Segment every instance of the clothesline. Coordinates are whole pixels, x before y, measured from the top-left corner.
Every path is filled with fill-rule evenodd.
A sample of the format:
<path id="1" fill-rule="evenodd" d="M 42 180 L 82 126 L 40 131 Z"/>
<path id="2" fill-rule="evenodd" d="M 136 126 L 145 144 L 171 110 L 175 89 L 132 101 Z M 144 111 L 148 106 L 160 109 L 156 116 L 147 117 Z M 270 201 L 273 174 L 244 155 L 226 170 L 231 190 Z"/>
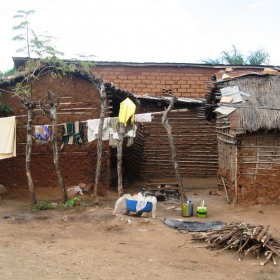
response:
<path id="1" fill-rule="evenodd" d="M 24 128 L 27 126 L 25 125 L 21 126 L 17 126 L 17 128 Z M 57 124 L 57 126 L 62 126 L 66 124 L 64 123 L 60 123 L 62 124 Z M 53 126 L 51 124 L 47 124 L 44 126 L 51 127 Z M 79 121 L 82 123 L 86 123 L 88 120 L 84 121 Z M 32 127 L 36 127 L 38 125 L 32 125 Z"/>
<path id="2" fill-rule="evenodd" d="M 181 109 L 171 110 L 170 113 L 182 112 L 186 112 L 189 111 L 189 110 L 185 108 L 186 109 Z M 163 114 L 166 112 L 164 111 L 161 111 L 157 112 L 151 113 L 151 115 L 156 115 Z"/>
<path id="3" fill-rule="evenodd" d="M 133 145 L 133 139 L 136 135 L 137 126 L 133 124 L 135 123 L 152 122 L 152 114 L 155 115 L 164 114 L 164 111 L 159 112 L 138 114 L 134 114 L 131 109 L 130 113 L 126 108 L 122 111 L 126 113 L 129 112 L 128 114 L 119 114 L 119 117 L 108 117 L 104 119 L 102 131 L 102 141 L 109 141 L 109 145 L 112 147 L 117 147 L 119 139 L 119 132 L 117 131 L 118 123 L 125 123 L 125 129 L 124 137 L 128 137 L 127 146 Z M 72 144 L 82 146 L 84 145 L 84 129 L 82 123 L 87 122 L 87 131 L 88 143 L 98 139 L 100 118 L 97 119 L 91 119 L 84 121 L 78 121 L 59 124 L 56 124 L 56 126 L 62 126 L 62 139 L 61 150 L 63 150 L 65 144 Z M 48 127 L 51 125 L 35 125 L 35 131 L 33 135 L 37 143 L 47 143 L 50 138 L 51 133 Z M 174 112 L 187 111 L 187 109 L 172 110 Z M 130 118 L 131 122 L 127 123 Z"/>
<path id="4" fill-rule="evenodd" d="M 136 123 L 151 122 L 154 115 L 164 114 L 166 111 L 139 114 L 135 114 L 136 106 L 129 98 L 126 98 L 120 105 L 119 117 L 107 117 L 102 129 L 102 141 L 109 140 L 109 145 L 116 148 L 119 142 L 119 138 L 118 123 L 122 123 L 126 128 L 125 134 L 121 137 L 128 137 L 127 146 L 133 144 L 133 139 L 136 135 L 137 126 L 133 124 Z M 57 126 L 63 126 L 62 131 L 62 139 L 61 150 L 63 150 L 64 144 L 70 144 L 82 146 L 84 145 L 84 129 L 82 123 L 87 123 L 88 131 L 88 141 L 90 142 L 97 139 L 97 136 L 100 132 L 99 124 L 101 119 L 91 119 L 83 121 L 79 121 L 55 124 Z M 0 156 L 4 158 L 16 156 L 16 118 L 27 117 L 27 115 L 19 115 L 1 119 L 0 131 L 7 131 L 14 130 L 13 133 L 9 133 L 5 139 L 5 141 L 0 142 Z M 31 126 L 35 128 L 33 135 L 37 143 L 48 143 L 51 132 L 47 127 L 53 126 L 49 124 L 41 125 L 36 124 Z M 171 110 L 171 112 L 184 112 L 189 111 L 186 109 L 180 109 L 176 110 Z M 19 129 L 27 126 L 18 126 Z M 13 137 L 8 138 L 9 134 Z M 6 145 L 6 143 L 10 143 L 11 145 Z M 9 146 L 9 149 L 5 148 Z"/>
<path id="5" fill-rule="evenodd" d="M 187 110 L 189 109 L 177 109 L 175 110 L 171 110 L 170 113 L 185 112 L 189 111 Z M 157 115 L 163 114 L 166 112 L 164 111 L 158 111 L 160 112 L 144 113 L 142 114 L 151 114 L 152 116 Z M 59 123 L 61 124 L 57 124 L 57 126 L 62 126 L 66 123 Z M 82 123 L 86 123 L 89 121 L 87 120 L 83 121 L 79 121 Z M 46 125 L 47 127 L 51 127 L 53 125 L 47 124 Z M 22 117 L 26 115 L 22 115 L 20 116 L 16 116 L 16 118 L 18 117 Z M 141 114 L 135 114 L 135 116 L 139 115 L 143 115 Z M 31 125 L 34 127 L 37 125 Z M 25 126 L 19 126 L 22 127 L 27 127 Z"/>

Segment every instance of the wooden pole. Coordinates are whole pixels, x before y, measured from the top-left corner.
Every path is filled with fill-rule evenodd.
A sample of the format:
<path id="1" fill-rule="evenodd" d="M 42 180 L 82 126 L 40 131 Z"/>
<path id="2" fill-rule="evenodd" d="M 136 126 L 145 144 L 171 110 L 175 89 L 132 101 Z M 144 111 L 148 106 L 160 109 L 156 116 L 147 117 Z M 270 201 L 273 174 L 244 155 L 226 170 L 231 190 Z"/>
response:
<path id="1" fill-rule="evenodd" d="M 34 116 L 34 111 L 35 105 L 33 101 L 31 100 L 24 100 L 24 102 L 23 103 L 28 112 L 27 129 L 27 134 L 26 153 L 26 172 L 28 184 L 29 192 L 30 190 L 31 200 L 31 204 L 33 205 L 37 203 L 37 201 L 34 189 L 34 185 L 31 174 L 30 166 L 31 162 L 32 142 L 32 124 Z"/>
<path id="2" fill-rule="evenodd" d="M 45 101 L 42 105 L 40 102 L 40 106 L 43 111 L 51 118 L 52 122 L 52 133 L 51 140 L 53 151 L 53 159 L 55 167 L 55 170 L 57 174 L 59 183 L 61 188 L 63 197 L 63 201 L 64 203 L 68 200 L 68 196 L 66 191 L 65 186 L 62 175 L 60 169 L 58 153 L 57 136 L 57 110 L 59 106 L 60 101 L 60 97 L 58 96 L 56 101 L 54 98 L 54 94 L 50 91 L 48 91 L 47 96 L 49 103 L 50 108 L 49 110 L 45 108 Z"/>
<path id="3" fill-rule="evenodd" d="M 98 131 L 97 144 L 97 161 L 95 177 L 95 181 L 93 197 L 93 202 L 94 204 L 98 203 L 98 193 L 99 185 L 101 170 L 102 147 L 102 133 L 104 121 L 106 110 L 106 96 L 105 87 L 103 83 L 100 88 L 100 89 L 101 109 L 99 127 Z"/>
<path id="4" fill-rule="evenodd" d="M 230 203 L 230 202 L 228 194 L 226 185 L 224 181 L 224 179 L 225 178 L 221 177 L 224 187 L 226 195 L 227 202 Z"/>
<path id="5" fill-rule="evenodd" d="M 185 108 L 186 109 L 182 109 L 170 110 L 169 114 L 170 113 L 185 112 L 189 111 L 189 110 Z M 159 112 L 154 112 L 150 114 L 152 115 L 156 115 L 165 114 L 166 111 L 161 111 Z"/>
<path id="6" fill-rule="evenodd" d="M 117 164 L 118 182 L 118 192 L 120 198 L 123 192 L 122 172 L 122 148 L 124 135 L 125 131 L 125 127 L 123 123 L 118 122 L 117 127 L 118 136 L 117 151 Z"/>
<path id="7" fill-rule="evenodd" d="M 235 189 L 235 198 L 234 203 L 235 205 L 238 204 L 238 194 L 237 190 L 238 186 L 237 181 L 238 176 L 237 176 L 238 160 L 238 148 L 236 145 L 235 161 L 235 181 L 234 185 Z"/>
<path id="8" fill-rule="evenodd" d="M 172 98 L 168 107 L 162 117 L 162 123 L 165 128 L 167 131 L 169 143 L 171 151 L 172 160 L 174 165 L 175 173 L 179 185 L 181 196 L 181 201 L 184 202 L 187 198 L 184 192 L 184 188 L 181 179 L 179 169 L 177 156 L 172 133 L 172 128 L 170 124 L 169 125 L 168 116 L 169 112 L 171 111 L 174 106 L 174 104 L 177 100 L 178 99 L 176 96 L 172 96 Z"/>

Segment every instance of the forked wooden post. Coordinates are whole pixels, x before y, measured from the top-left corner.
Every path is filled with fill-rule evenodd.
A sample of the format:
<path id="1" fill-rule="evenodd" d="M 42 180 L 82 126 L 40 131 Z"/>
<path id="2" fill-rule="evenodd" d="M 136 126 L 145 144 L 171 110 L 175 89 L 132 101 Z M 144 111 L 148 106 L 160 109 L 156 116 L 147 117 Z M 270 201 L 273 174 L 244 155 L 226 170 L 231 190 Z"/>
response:
<path id="1" fill-rule="evenodd" d="M 22 103 L 27 110 L 28 112 L 27 130 L 27 134 L 26 153 L 26 172 L 28 184 L 28 186 L 31 196 L 31 204 L 33 205 L 37 203 L 37 200 L 34 189 L 34 185 L 31 174 L 30 165 L 31 161 L 32 141 L 32 124 L 34 116 L 34 112 L 35 104 L 32 100 L 26 100 L 24 99 Z"/>
<path id="2" fill-rule="evenodd" d="M 99 127 L 98 131 L 97 144 L 97 163 L 96 167 L 95 180 L 93 198 L 93 202 L 94 204 L 98 203 L 98 193 L 100 177 L 101 169 L 102 149 L 102 133 L 105 115 L 106 109 L 106 94 L 104 85 L 102 84 L 100 87 L 101 110 L 100 117 Z"/>
<path id="3" fill-rule="evenodd" d="M 59 183 L 61 187 L 63 197 L 63 201 L 64 203 L 68 200 L 68 196 L 66 191 L 64 182 L 61 173 L 60 169 L 58 153 L 57 136 L 57 112 L 60 102 L 60 98 L 58 95 L 55 101 L 54 95 L 51 91 L 47 91 L 47 101 L 48 99 L 50 109 L 46 109 L 46 106 L 45 101 L 41 104 L 40 102 L 40 105 L 41 109 L 49 116 L 52 121 L 52 133 L 51 140 L 53 151 L 53 159 L 55 167 L 55 170 L 57 174 Z"/>
<path id="4" fill-rule="evenodd" d="M 119 137 L 117 145 L 117 164 L 118 182 L 118 191 L 119 197 L 121 197 L 123 192 L 123 188 L 122 173 L 122 149 L 123 141 L 125 130 L 125 125 L 122 123 L 118 122 L 117 127 L 118 137 Z"/>
<path id="5" fill-rule="evenodd" d="M 162 123 L 165 128 L 167 131 L 169 143 L 171 151 L 172 161 L 174 165 L 175 172 L 177 180 L 179 185 L 181 197 L 181 201 L 183 202 L 188 199 L 187 198 L 184 192 L 184 188 L 181 180 L 178 163 L 177 155 L 173 139 L 172 130 L 172 128 L 170 124 L 169 125 L 168 116 L 169 112 L 171 111 L 174 106 L 174 104 L 177 100 L 177 98 L 176 96 L 172 96 L 172 98 L 168 107 L 164 113 L 162 119 Z"/>

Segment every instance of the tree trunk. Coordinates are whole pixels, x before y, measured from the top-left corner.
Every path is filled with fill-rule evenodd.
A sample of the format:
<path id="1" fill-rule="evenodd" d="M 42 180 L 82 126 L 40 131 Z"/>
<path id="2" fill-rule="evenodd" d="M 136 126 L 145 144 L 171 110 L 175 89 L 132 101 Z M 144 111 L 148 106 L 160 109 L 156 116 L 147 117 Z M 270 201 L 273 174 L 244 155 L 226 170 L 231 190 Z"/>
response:
<path id="1" fill-rule="evenodd" d="M 34 115 L 33 106 L 35 107 L 34 103 L 32 102 L 29 103 L 24 105 L 27 109 L 28 113 L 27 132 L 27 136 L 26 153 L 26 172 L 28 184 L 28 186 L 31 196 L 31 204 L 33 205 L 37 203 L 36 194 L 35 196 L 34 186 L 31 174 L 30 168 L 31 162 L 32 142 L 32 124 Z"/>
<path id="2" fill-rule="evenodd" d="M 118 182 L 118 193 L 120 198 L 123 192 L 123 188 L 122 173 L 122 152 L 123 140 L 125 131 L 125 127 L 124 124 L 119 122 L 117 125 L 118 138 L 117 149 L 117 164 Z"/>
<path id="3" fill-rule="evenodd" d="M 174 106 L 174 104 L 177 100 L 177 96 L 173 96 L 167 109 L 163 115 L 162 119 L 162 123 L 165 128 L 167 131 L 169 143 L 171 151 L 172 160 L 174 167 L 176 176 L 180 189 L 181 199 L 183 203 L 187 198 L 184 192 L 184 188 L 181 180 L 178 163 L 177 155 L 174 143 L 172 132 L 172 128 L 170 124 L 169 125 L 168 116 L 169 112 L 171 111 Z"/>
<path id="4" fill-rule="evenodd" d="M 57 113 L 57 108 L 55 105 L 54 107 L 51 111 L 52 119 L 52 132 L 51 141 L 53 149 L 53 159 L 55 167 L 55 171 L 56 171 L 58 177 L 59 183 L 61 187 L 63 198 L 63 203 L 64 203 L 68 200 L 68 196 L 66 191 L 63 179 L 61 173 L 60 169 L 58 153 L 57 136 L 57 118 L 56 111 Z"/>
<path id="5" fill-rule="evenodd" d="M 63 179 L 61 173 L 59 163 L 58 151 L 57 138 L 57 110 L 59 106 L 60 100 L 58 96 L 56 103 L 53 97 L 54 94 L 52 92 L 48 91 L 48 98 L 50 106 L 50 108 L 48 111 L 45 107 L 45 103 L 41 104 L 41 108 L 52 120 L 52 133 L 51 140 L 53 151 L 53 159 L 55 167 L 55 170 L 57 174 L 59 183 L 61 187 L 63 198 L 63 203 L 64 203 L 68 200 L 68 196 L 65 187 Z"/>
<path id="6" fill-rule="evenodd" d="M 99 184 L 101 171 L 102 145 L 102 134 L 104 121 L 106 110 L 106 94 L 104 85 L 102 84 L 100 89 L 101 109 L 99 127 L 98 131 L 97 146 L 97 163 L 96 167 L 95 180 L 93 198 L 93 203 L 96 204 L 98 203 L 98 194 Z"/>

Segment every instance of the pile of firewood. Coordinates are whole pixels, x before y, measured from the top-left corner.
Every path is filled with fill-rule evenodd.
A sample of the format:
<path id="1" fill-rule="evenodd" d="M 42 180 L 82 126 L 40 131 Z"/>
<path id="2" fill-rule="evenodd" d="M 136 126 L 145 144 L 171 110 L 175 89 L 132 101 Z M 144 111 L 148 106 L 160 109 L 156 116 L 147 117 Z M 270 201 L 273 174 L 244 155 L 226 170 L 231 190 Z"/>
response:
<path id="1" fill-rule="evenodd" d="M 234 254 L 237 256 L 238 254 L 238 260 L 241 261 L 243 257 L 249 253 L 253 254 L 259 259 L 261 253 L 263 253 L 265 257 L 264 261 L 261 262 L 260 265 L 264 265 L 270 260 L 272 260 L 274 265 L 277 264 L 275 256 L 280 256 L 280 239 L 278 238 L 272 237 L 271 232 L 269 229 L 269 225 L 265 227 L 262 225 L 257 226 L 243 223 L 230 223 L 217 230 L 211 230 L 206 232 L 194 233 L 192 235 L 190 242 L 203 241 L 209 242 L 206 248 L 213 250 L 218 250 L 213 256 L 227 249 L 235 249 L 238 251 Z"/>

